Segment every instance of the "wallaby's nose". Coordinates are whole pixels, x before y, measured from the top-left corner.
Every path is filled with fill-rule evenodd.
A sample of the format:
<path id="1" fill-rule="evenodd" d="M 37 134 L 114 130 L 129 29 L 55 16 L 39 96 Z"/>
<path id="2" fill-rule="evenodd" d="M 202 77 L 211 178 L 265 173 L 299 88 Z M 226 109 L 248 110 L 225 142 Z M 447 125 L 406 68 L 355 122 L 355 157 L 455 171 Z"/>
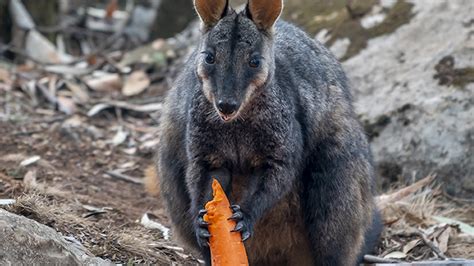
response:
<path id="1" fill-rule="evenodd" d="M 220 112 L 225 115 L 230 115 L 237 111 L 238 105 L 236 101 L 229 101 L 219 100 L 217 103 L 217 107 Z"/>

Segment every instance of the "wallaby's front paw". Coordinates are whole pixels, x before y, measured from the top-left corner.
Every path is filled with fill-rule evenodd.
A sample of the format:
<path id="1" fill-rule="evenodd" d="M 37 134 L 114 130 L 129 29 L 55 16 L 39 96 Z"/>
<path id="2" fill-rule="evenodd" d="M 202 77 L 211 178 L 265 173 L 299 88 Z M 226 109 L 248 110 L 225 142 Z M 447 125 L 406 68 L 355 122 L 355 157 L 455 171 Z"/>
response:
<path id="1" fill-rule="evenodd" d="M 233 212 L 233 215 L 228 219 L 236 221 L 236 225 L 234 229 L 231 231 L 235 232 L 239 232 L 241 233 L 242 241 L 246 241 L 251 235 L 251 227 L 250 223 L 241 210 L 240 206 L 238 205 L 232 205 L 231 208 Z"/>
<path id="2" fill-rule="evenodd" d="M 195 227 L 195 231 L 198 244 L 201 247 L 209 247 L 209 239 L 211 235 L 208 230 L 208 228 L 209 224 L 205 221 L 204 220 L 204 215 L 208 212 L 204 209 L 203 209 L 199 211 L 199 215 L 198 215 Z"/>

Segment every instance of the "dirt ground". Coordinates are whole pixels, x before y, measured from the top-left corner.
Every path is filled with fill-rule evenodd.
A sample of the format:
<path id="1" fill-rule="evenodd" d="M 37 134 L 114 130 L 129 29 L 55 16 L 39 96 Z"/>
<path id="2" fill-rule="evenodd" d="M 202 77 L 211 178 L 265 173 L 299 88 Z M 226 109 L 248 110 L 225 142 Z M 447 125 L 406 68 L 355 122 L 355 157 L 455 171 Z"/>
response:
<path id="1" fill-rule="evenodd" d="M 54 228 L 65 235 L 74 236 L 95 255 L 122 263 L 183 261 L 187 256 L 183 254 L 179 256 L 171 249 L 162 246 L 171 244 L 165 242 L 160 231 L 146 229 L 138 222 L 144 214 L 168 227 L 170 225 L 159 200 L 146 194 L 142 182 L 143 171 L 152 163 L 152 147 L 144 148 L 134 144 L 134 139 L 141 139 L 144 143 L 155 140 L 156 122 L 147 116 L 134 121 L 126 113 L 118 120 L 114 111 L 91 118 L 83 114 L 79 114 L 69 117 L 57 112 L 39 107 L 30 108 L 31 102 L 22 92 L 0 91 L 0 99 L 4 99 L 1 108 L 5 110 L 11 108 L 16 109 L 14 117 L 0 123 L 0 199 L 17 199 L 17 203 L 12 210 Z M 133 183 L 105 174 L 110 171 L 119 171 L 123 174 L 136 178 Z M 121 144 L 113 143 L 118 131 L 129 134 Z M 20 166 L 21 162 L 39 155 L 39 160 L 25 167 Z M 139 246 L 135 246 L 136 240 L 144 240 Z M 149 248 L 143 248 L 148 242 L 153 243 Z"/>

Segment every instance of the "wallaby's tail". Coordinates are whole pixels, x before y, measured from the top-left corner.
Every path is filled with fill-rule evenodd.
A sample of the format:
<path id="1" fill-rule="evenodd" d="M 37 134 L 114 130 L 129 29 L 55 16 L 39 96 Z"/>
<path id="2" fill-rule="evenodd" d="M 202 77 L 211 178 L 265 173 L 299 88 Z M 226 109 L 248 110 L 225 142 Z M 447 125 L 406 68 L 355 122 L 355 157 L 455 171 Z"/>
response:
<path id="1" fill-rule="evenodd" d="M 146 192 L 150 195 L 154 196 L 158 196 L 160 190 L 158 177 L 157 170 L 155 165 L 151 164 L 145 169 L 144 174 L 144 183 Z"/>

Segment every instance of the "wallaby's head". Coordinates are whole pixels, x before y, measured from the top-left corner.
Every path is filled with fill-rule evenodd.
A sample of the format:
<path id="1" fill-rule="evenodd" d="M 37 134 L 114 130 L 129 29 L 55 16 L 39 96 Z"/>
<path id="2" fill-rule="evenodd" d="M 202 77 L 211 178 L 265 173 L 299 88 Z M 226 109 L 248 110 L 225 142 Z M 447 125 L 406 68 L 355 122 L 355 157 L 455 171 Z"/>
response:
<path id="1" fill-rule="evenodd" d="M 237 117 L 250 101 L 257 94 L 258 90 L 265 86 L 272 77 L 274 72 L 273 27 L 281 13 L 283 5 L 283 0 L 250 0 L 243 11 L 237 12 L 230 7 L 228 0 L 194 0 L 195 8 L 202 22 L 203 38 L 198 48 L 200 53 L 197 59 L 196 72 L 202 83 L 202 88 L 206 97 L 214 106 L 220 117 L 227 123 Z"/>

